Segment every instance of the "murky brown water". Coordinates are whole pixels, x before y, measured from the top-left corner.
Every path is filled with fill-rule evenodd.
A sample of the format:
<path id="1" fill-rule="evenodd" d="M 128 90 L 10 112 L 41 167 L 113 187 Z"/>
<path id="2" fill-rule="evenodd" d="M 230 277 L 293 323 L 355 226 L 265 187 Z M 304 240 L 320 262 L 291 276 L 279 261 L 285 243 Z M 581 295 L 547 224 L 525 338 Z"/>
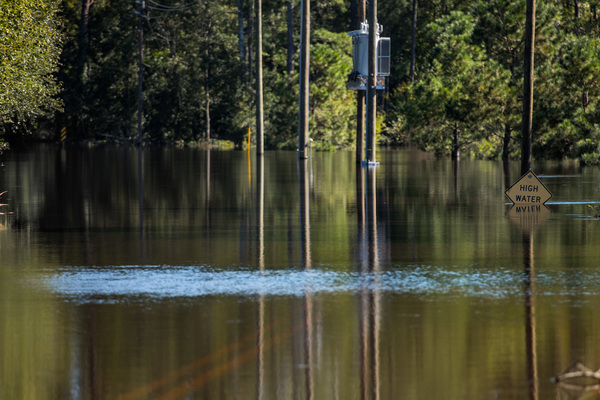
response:
<path id="1" fill-rule="evenodd" d="M 600 199 L 600 170 L 567 163 L 534 163 L 535 171 L 554 195 L 546 211 L 533 216 L 535 228 L 530 232 L 510 210 L 503 190 L 519 178 L 519 162 L 510 165 L 506 173 L 501 162 L 462 160 L 458 165 L 414 151 L 378 151 L 378 169 L 356 169 L 353 152 L 315 153 L 312 160 L 298 163 L 295 152 L 267 152 L 262 163 L 242 152 L 145 149 L 107 148 L 84 150 L 37 147 L 32 150 L 4 153 L 0 177 L 1 199 L 10 215 L 0 215 L 0 398 L 5 399 L 472 399 L 598 399 L 598 390 L 561 387 L 550 380 L 578 359 L 593 370 L 600 367 L 600 221 L 592 217 L 589 205 Z"/>

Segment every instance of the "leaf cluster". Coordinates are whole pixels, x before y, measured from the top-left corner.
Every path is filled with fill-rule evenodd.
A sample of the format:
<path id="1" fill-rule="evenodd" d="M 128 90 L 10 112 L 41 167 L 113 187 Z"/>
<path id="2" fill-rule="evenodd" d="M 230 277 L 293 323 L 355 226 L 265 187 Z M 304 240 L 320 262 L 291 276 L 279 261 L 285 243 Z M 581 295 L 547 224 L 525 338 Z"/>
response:
<path id="1" fill-rule="evenodd" d="M 55 0 L 47 0 L 31 2 L 20 0 L 0 0 L 0 133 L 31 132 L 39 118 L 47 116 L 49 112 L 61 109 L 61 103 L 57 96 L 60 91 L 60 86 L 56 80 L 62 37 L 59 27 L 58 8 L 59 2 Z"/>

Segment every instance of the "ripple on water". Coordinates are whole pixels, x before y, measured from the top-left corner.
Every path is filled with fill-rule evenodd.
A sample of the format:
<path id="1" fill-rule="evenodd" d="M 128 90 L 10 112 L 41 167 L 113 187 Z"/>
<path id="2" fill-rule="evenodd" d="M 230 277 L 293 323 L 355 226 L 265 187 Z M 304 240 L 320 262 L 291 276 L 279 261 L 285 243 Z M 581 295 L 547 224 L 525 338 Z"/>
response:
<path id="1" fill-rule="evenodd" d="M 43 284 L 55 293 L 71 298 L 81 300 L 98 297 L 127 296 L 146 296 L 160 298 L 210 296 L 252 296 L 256 295 L 279 296 L 301 296 L 307 293 L 313 294 L 375 292 L 425 295 L 448 294 L 481 297 L 504 297 L 523 293 L 527 278 L 521 269 L 499 268 L 487 269 L 476 266 L 464 267 L 423 266 L 409 265 L 391 267 L 384 270 L 367 272 L 343 271 L 328 268 L 272 270 L 259 271 L 246 268 L 228 269 L 215 269 L 207 267 L 124 266 L 100 268 L 80 267 L 63 268 L 59 272 L 47 276 Z M 539 294 L 549 294 L 576 295 L 600 293 L 599 273 L 587 271 L 564 270 L 537 272 L 534 289 Z"/>

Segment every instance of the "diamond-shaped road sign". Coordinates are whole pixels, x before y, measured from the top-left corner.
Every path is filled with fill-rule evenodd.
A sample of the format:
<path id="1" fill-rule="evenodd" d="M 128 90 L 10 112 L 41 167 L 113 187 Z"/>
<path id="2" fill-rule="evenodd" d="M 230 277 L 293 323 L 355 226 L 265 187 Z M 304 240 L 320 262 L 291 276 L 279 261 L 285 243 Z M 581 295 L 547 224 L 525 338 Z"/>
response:
<path id="1" fill-rule="evenodd" d="M 546 203 L 553 195 L 539 179 L 531 169 L 525 174 L 505 192 L 506 196 L 515 204 L 536 204 L 541 205 Z"/>

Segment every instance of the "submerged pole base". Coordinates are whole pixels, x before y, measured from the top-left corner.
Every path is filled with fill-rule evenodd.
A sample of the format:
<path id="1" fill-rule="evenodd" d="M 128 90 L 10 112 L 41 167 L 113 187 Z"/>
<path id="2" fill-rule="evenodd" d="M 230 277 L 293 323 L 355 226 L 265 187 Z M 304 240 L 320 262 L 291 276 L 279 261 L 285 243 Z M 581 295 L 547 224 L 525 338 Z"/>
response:
<path id="1" fill-rule="evenodd" d="M 362 166 L 373 167 L 379 166 L 380 164 L 379 162 L 375 161 L 363 160 L 362 162 Z"/>

